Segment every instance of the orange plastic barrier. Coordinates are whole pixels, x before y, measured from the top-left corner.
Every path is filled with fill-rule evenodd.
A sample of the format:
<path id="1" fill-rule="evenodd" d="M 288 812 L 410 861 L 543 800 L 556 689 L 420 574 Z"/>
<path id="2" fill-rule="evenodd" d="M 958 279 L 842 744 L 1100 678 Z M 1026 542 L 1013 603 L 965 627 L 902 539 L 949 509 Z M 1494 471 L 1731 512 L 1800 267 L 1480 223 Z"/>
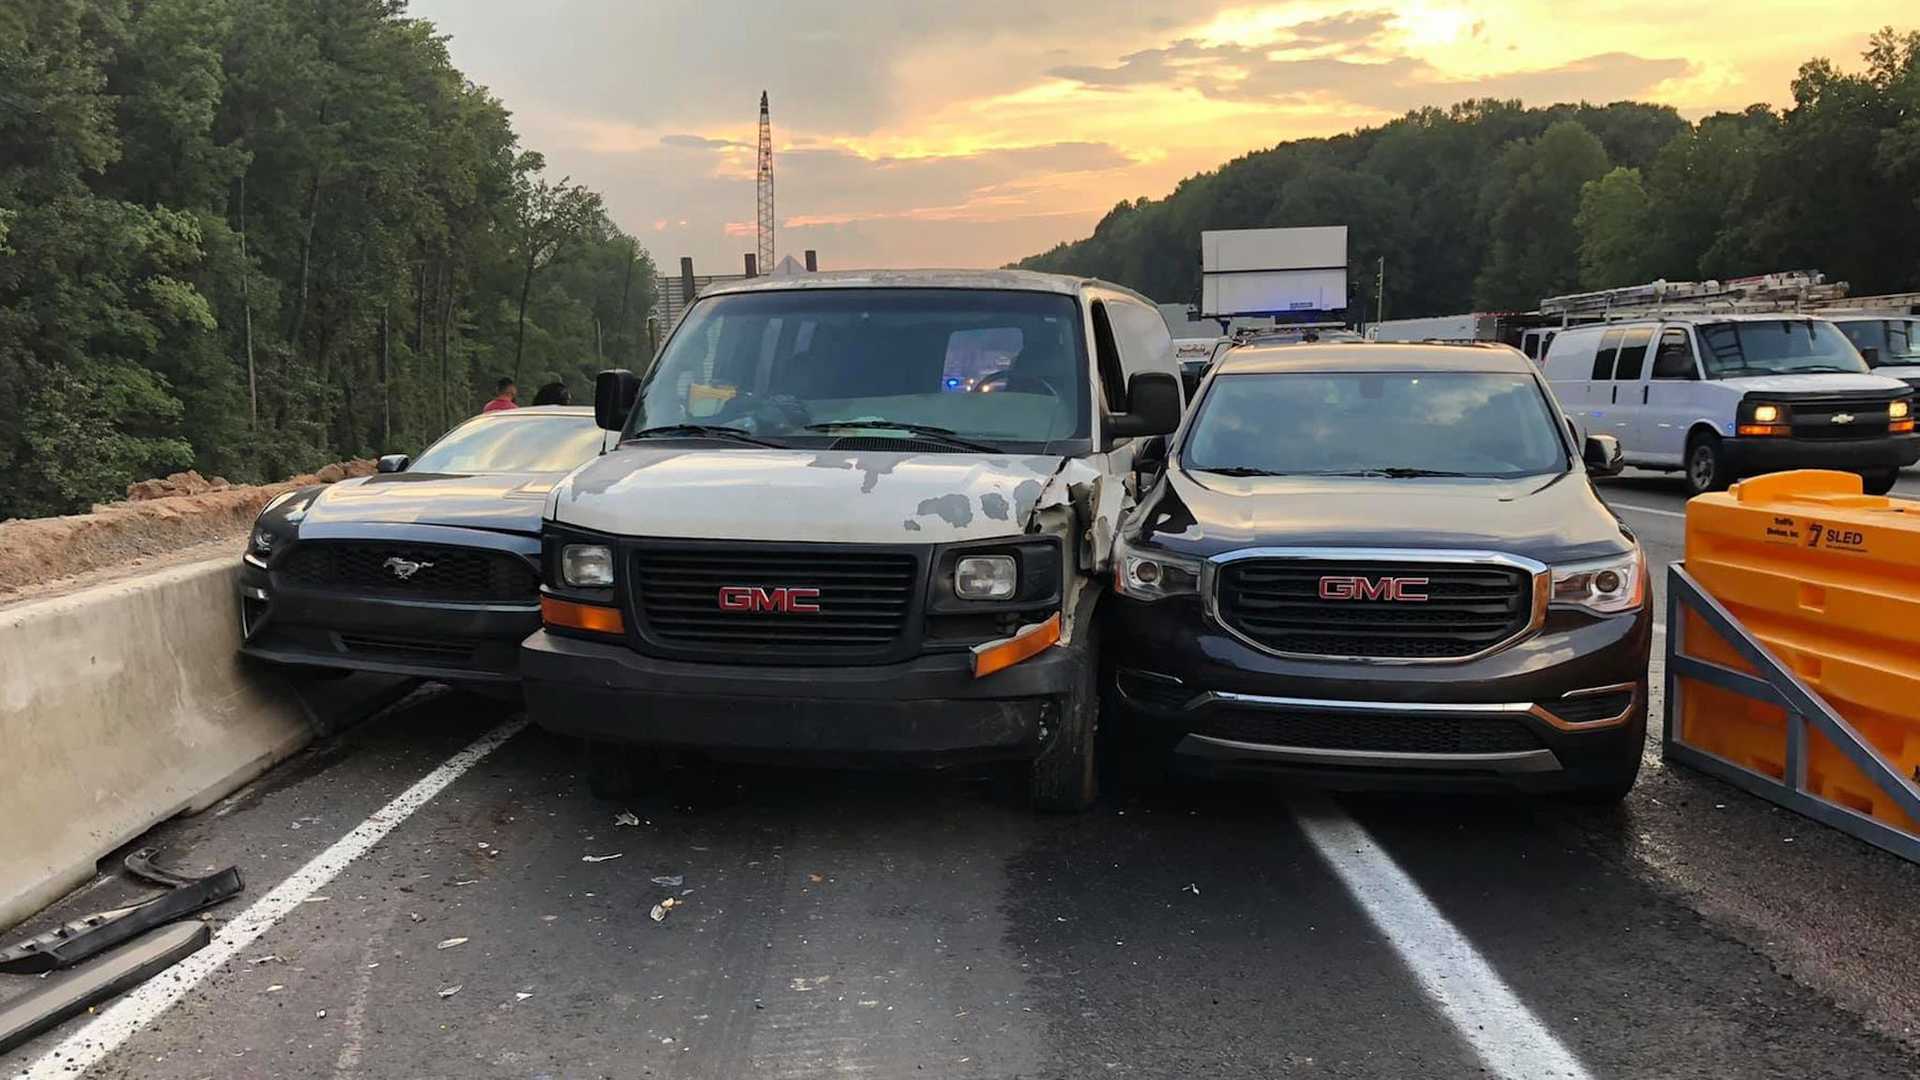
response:
<path id="1" fill-rule="evenodd" d="M 1687 505 L 1686 572 L 1907 779 L 1920 774 L 1920 502 L 1864 495 L 1858 475 L 1805 469 L 1741 481 L 1730 492 L 1697 497 Z M 1786 781 L 1788 724 L 1783 708 L 1692 678 L 1682 678 L 1676 740 L 1775 779 Z M 1804 791 L 1817 799 L 1858 812 L 1912 835 L 1920 835 L 1920 824 L 1816 729 L 1806 731 Z M 1694 611 L 1686 611 L 1681 654 L 1750 673 L 1752 667 Z"/>

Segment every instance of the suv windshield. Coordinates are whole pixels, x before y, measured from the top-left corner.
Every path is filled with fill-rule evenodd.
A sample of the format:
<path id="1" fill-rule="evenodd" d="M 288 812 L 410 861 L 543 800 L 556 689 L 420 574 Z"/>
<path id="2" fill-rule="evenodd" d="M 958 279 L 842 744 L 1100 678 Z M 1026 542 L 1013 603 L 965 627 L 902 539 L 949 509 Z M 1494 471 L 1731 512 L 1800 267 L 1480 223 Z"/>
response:
<path id="1" fill-rule="evenodd" d="M 516 415 L 506 412 L 489 414 L 466 422 L 423 451 L 408 467 L 411 473 L 473 474 L 527 472 L 568 472 L 596 455 L 602 446 L 602 434 L 590 414 Z"/>
<path id="2" fill-rule="evenodd" d="M 1865 358 L 1870 367 L 1920 364 L 1920 319 L 1906 318 L 1856 319 L 1837 322 L 1839 328 Z"/>
<path id="3" fill-rule="evenodd" d="M 1090 427 L 1089 379 L 1080 310 L 1074 297 L 1045 292 L 953 289 L 805 289 L 717 296 L 695 304 L 648 375 L 626 430 L 628 438 L 657 428 L 664 434 L 698 434 L 680 424 L 730 429 L 776 445 L 826 447 L 851 438 L 909 439 L 923 448 L 1041 450 L 1060 440 L 1088 438 Z"/>
<path id="4" fill-rule="evenodd" d="M 1858 352 L 1835 325 L 1825 320 L 1800 318 L 1702 324 L 1696 329 L 1703 351 L 1703 357 L 1710 379 L 1757 375 L 1835 372 L 1864 373 L 1869 370 Z"/>
<path id="5" fill-rule="evenodd" d="M 1182 464 L 1189 470 L 1246 475 L 1452 475 L 1512 477 L 1564 471 L 1569 466 L 1556 419 L 1535 380 L 1527 375 L 1489 372 L 1411 372 L 1387 371 L 1219 374 L 1200 405 L 1183 448 Z"/>

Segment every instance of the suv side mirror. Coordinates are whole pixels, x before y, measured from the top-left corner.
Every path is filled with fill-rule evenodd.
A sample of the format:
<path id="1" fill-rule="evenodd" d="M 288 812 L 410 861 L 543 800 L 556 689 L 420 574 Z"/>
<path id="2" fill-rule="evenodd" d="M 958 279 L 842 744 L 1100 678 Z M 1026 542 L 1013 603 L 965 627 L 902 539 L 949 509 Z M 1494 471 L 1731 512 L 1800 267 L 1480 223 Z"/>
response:
<path id="1" fill-rule="evenodd" d="M 405 454 L 388 454 L 378 458 L 376 464 L 376 472 L 381 474 L 396 473 L 404 471 L 410 463 L 410 456 Z"/>
<path id="2" fill-rule="evenodd" d="M 1176 376 L 1163 372 L 1140 372 L 1132 376 L 1128 383 L 1128 412 L 1107 417 L 1106 434 L 1108 445 L 1123 438 L 1169 434 L 1178 427 L 1182 411 L 1181 384 Z"/>
<path id="3" fill-rule="evenodd" d="M 601 371 L 596 377 L 594 406 L 596 423 L 602 429 L 616 431 L 622 429 L 637 399 L 641 381 L 628 369 L 610 369 Z"/>
<path id="4" fill-rule="evenodd" d="M 1586 437 L 1583 452 L 1583 461 L 1590 475 L 1608 477 L 1617 475 L 1625 468 L 1624 455 L 1618 439 L 1610 435 L 1597 434 Z"/>

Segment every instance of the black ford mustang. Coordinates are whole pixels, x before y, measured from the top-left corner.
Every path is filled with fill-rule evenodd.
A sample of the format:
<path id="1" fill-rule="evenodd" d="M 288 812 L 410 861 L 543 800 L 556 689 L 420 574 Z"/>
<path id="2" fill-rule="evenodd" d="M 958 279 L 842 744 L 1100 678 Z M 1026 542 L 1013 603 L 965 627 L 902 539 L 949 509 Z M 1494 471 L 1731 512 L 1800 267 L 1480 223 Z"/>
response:
<path id="1" fill-rule="evenodd" d="M 549 406 L 485 413 L 458 426 L 411 461 L 398 455 L 382 458 L 378 475 L 283 494 L 263 508 L 247 544 L 240 584 L 244 654 L 259 660 L 311 668 L 417 676 L 466 685 L 517 681 L 519 641 L 539 627 L 540 526 L 547 494 L 559 478 L 603 451 L 608 434 L 597 427 L 590 408 Z"/>

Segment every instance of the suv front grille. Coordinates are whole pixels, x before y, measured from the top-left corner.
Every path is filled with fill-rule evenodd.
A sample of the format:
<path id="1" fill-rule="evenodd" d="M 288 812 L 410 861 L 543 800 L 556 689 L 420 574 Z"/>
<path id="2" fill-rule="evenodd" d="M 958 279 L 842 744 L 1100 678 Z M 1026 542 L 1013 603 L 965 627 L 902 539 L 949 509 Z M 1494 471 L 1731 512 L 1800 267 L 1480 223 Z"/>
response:
<path id="1" fill-rule="evenodd" d="M 1542 743 L 1524 724 L 1511 719 L 1495 717 L 1330 713 L 1278 714 L 1252 710 L 1227 709 L 1213 712 L 1191 728 L 1193 734 L 1256 744 L 1313 749 L 1434 754 L 1515 753 L 1541 749 Z"/>
<path id="2" fill-rule="evenodd" d="M 850 659 L 878 659 L 899 650 L 909 632 L 909 618 L 919 609 L 920 559 L 911 553 L 844 550 L 825 545 L 744 543 L 720 545 L 648 545 L 630 555 L 632 594 L 638 625 L 649 642 L 672 651 L 710 656 L 756 649 L 776 649 L 777 654 L 757 657 L 764 662 L 820 662 Z M 779 610 L 780 590 L 811 590 L 801 602 L 819 610 Z M 735 606 L 722 606 L 722 590 L 734 590 Z"/>
<path id="3" fill-rule="evenodd" d="M 373 595 L 468 602 L 537 602 L 539 581 L 528 562 L 510 553 L 462 547 L 371 541 L 308 541 L 295 548 L 275 570 L 284 580 L 301 586 Z M 418 564 L 404 579 L 397 572 L 408 564 Z"/>
<path id="4" fill-rule="evenodd" d="M 1317 656 L 1415 660 L 1444 660 L 1470 657 L 1509 640 L 1528 626 L 1533 616 L 1533 581 L 1523 569 L 1484 563 L 1434 563 L 1253 558 L 1224 564 L 1217 575 L 1216 607 L 1223 623 L 1256 645 L 1275 652 Z M 1422 579 L 1423 601 L 1383 599 L 1323 599 L 1322 578 Z"/>

